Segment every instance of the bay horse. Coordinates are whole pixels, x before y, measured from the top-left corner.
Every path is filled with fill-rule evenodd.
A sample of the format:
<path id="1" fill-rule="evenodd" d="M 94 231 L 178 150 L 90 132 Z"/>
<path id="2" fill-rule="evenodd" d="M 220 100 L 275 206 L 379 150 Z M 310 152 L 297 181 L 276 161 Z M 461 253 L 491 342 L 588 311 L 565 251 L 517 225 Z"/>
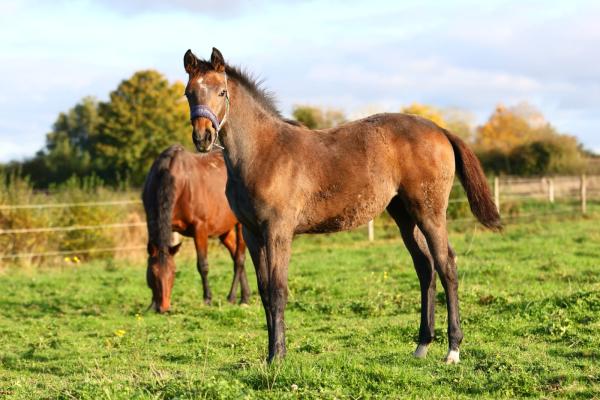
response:
<path id="1" fill-rule="evenodd" d="M 244 265 L 246 245 L 243 239 L 241 226 L 230 209 L 225 194 L 225 187 L 227 175 L 221 151 L 203 155 L 191 153 L 179 145 L 174 145 L 162 152 L 154 162 L 145 180 L 142 196 L 147 221 L 148 241 L 147 283 L 152 291 L 152 307 L 158 312 L 162 313 L 170 310 L 170 299 L 175 276 L 174 256 L 182 243 L 172 244 L 172 233 L 176 232 L 184 236 L 193 238 L 197 255 L 197 268 L 202 280 L 204 302 L 210 305 L 212 297 L 208 279 L 208 267 L 207 254 L 209 237 L 217 237 L 228 250 L 234 262 L 234 277 L 228 297 L 228 302 L 235 303 L 238 283 L 241 285 L 241 303 L 247 304 L 250 294 Z"/>
<path id="2" fill-rule="evenodd" d="M 446 214 L 449 196 L 456 172 L 465 190 L 473 213 L 487 229 L 501 230 L 501 222 L 479 161 L 476 156 L 461 139 L 430 121 L 413 115 L 394 113 L 377 114 L 330 129 L 314 130 L 290 124 L 282 119 L 271 97 L 240 69 L 226 64 L 221 53 L 214 47 L 209 61 L 198 59 L 189 49 L 184 56 L 184 68 L 188 75 L 186 94 L 190 108 L 193 141 L 198 151 L 209 152 L 220 134 L 228 176 L 226 194 L 231 207 L 244 229 L 244 236 L 256 269 L 259 292 L 265 310 L 268 333 L 268 362 L 286 355 L 284 314 L 288 293 L 287 283 L 292 239 L 297 234 L 335 232 L 355 228 L 365 223 L 386 209 L 398 226 L 403 240 L 412 257 L 421 288 L 421 319 L 416 357 L 425 357 L 434 333 L 435 279 L 439 275 L 446 294 L 449 348 L 446 363 L 459 363 L 459 348 L 463 335 L 460 325 L 456 257 L 448 242 Z"/>

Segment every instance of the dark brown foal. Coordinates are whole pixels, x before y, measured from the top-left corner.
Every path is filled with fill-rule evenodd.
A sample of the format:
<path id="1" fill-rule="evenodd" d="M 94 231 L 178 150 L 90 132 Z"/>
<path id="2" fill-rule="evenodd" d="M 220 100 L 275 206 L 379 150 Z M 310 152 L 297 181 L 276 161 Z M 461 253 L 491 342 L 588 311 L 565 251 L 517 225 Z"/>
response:
<path id="1" fill-rule="evenodd" d="M 247 304 L 250 293 L 244 266 L 246 246 L 242 234 L 242 228 L 229 207 L 225 194 L 226 170 L 221 152 L 212 152 L 205 155 L 193 154 L 176 145 L 170 147 L 161 154 L 154 163 L 146 179 L 142 196 L 147 219 L 148 235 L 148 257 L 147 282 L 153 293 L 152 306 L 161 313 L 169 310 L 171 293 L 175 275 L 175 265 L 173 257 L 177 252 L 180 244 L 172 244 L 172 232 L 193 238 L 197 255 L 197 267 L 202 279 L 204 302 L 210 305 L 212 297 L 208 279 L 208 264 L 207 257 L 209 237 L 218 237 L 223 245 L 228 249 L 234 262 L 234 277 L 228 297 L 228 302 L 235 303 L 238 284 L 241 283 L 241 303 Z"/>
<path id="2" fill-rule="evenodd" d="M 234 212 L 244 227 L 244 235 L 256 268 L 259 291 L 264 306 L 269 334 L 269 360 L 286 355 L 284 313 L 287 300 L 287 279 L 292 240 L 295 234 L 334 232 L 358 227 L 387 209 L 399 226 L 403 239 L 412 256 L 421 286 L 422 303 L 420 337 L 415 356 L 424 357 L 434 334 L 435 274 L 439 275 L 447 297 L 449 351 L 446 359 L 449 364 L 459 362 L 459 346 L 462 340 L 458 304 L 458 280 L 454 254 L 448 242 L 446 219 L 448 200 L 456 172 L 465 188 L 473 213 L 483 225 L 491 229 L 500 229 L 500 219 L 478 159 L 462 140 L 427 120 L 412 115 L 398 114 L 378 114 L 331 129 L 312 131 L 304 127 L 292 125 L 283 120 L 267 94 L 238 69 L 226 65 L 220 52 L 214 48 L 210 62 L 199 60 L 188 50 L 184 57 L 184 65 L 189 77 L 185 92 L 190 106 L 194 143 L 199 151 L 209 151 L 220 134 L 228 174 L 227 197 Z"/>

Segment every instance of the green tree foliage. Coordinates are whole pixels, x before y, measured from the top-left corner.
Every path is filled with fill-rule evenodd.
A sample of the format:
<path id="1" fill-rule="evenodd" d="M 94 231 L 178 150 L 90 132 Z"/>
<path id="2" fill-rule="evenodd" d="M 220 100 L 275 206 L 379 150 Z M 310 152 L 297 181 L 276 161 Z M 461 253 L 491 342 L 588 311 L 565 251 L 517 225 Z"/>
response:
<path id="1" fill-rule="evenodd" d="M 294 119 L 311 129 L 324 129 L 334 127 L 347 121 L 345 114 L 341 110 L 333 109 L 322 109 L 314 106 L 302 105 L 298 105 L 294 107 L 292 114 Z"/>
<path id="2" fill-rule="evenodd" d="M 183 99 L 184 86 L 180 83 L 170 84 L 165 77 L 155 71 L 149 70 L 135 73 L 131 78 L 122 82 L 115 91 L 111 92 L 109 102 L 100 104 L 99 112 L 101 120 L 96 151 L 101 163 L 102 175 L 112 182 L 119 177 L 126 177 L 135 185 L 142 184 L 145 176 L 156 156 L 169 145 L 176 143 L 187 144 L 190 140 L 190 128 L 187 102 Z"/>
<path id="3" fill-rule="evenodd" d="M 93 162 L 95 142 L 97 138 L 100 119 L 98 112 L 98 103 L 94 98 L 86 97 L 67 112 L 60 113 L 54 124 L 51 132 L 47 134 L 45 147 L 37 153 L 35 157 L 23 163 L 22 170 L 24 174 L 32 177 L 36 185 L 45 187 L 52 183 L 63 182 L 73 176 L 82 177 L 94 172 Z"/>
<path id="4" fill-rule="evenodd" d="M 554 135 L 517 146 L 511 153 L 509 158 L 512 173 L 518 175 L 541 175 L 563 173 L 580 173 L 586 170 L 587 162 L 581 151 L 580 147 L 575 138 L 565 135 Z"/>
<path id="5" fill-rule="evenodd" d="M 65 182 L 72 177 L 80 178 L 98 176 L 106 183 L 114 185 L 125 181 L 137 186 L 141 185 L 152 163 L 159 153 L 171 144 L 178 143 L 186 145 L 190 142 L 190 132 L 188 106 L 183 96 L 184 86 L 179 82 L 172 84 L 162 75 L 154 70 L 139 71 L 120 84 L 110 95 L 110 100 L 101 104 L 88 96 L 71 109 L 59 115 L 46 139 L 46 146 L 32 158 L 22 163 L 12 163 L 3 168 L 6 173 L 19 173 L 30 177 L 35 187 L 44 187 Z"/>

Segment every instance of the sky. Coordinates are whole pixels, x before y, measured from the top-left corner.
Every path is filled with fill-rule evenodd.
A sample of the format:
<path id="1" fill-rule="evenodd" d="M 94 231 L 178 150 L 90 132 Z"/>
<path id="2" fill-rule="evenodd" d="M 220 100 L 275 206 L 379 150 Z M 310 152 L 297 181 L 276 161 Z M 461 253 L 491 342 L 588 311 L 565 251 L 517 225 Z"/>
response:
<path id="1" fill-rule="evenodd" d="M 510 106 L 526 101 L 536 107 L 561 132 L 577 136 L 586 147 L 600 153 L 600 1 L 512 1 L 364 1 L 170 0 L 108 0 L 64 1 L 0 0 L 0 162 L 29 157 L 44 146 L 45 138 L 59 112 L 66 111 L 87 95 L 106 100 L 110 91 L 139 69 L 157 69 L 173 81 L 186 79 L 182 59 L 188 47 L 202 58 L 209 58 L 213 46 L 220 49 L 228 63 L 242 66 L 265 80 L 265 86 L 275 94 L 283 114 L 288 116 L 296 103 L 343 109 L 351 118 L 381 111 L 395 111 L 413 102 L 471 111 L 475 125 L 483 123 L 499 103 Z"/>

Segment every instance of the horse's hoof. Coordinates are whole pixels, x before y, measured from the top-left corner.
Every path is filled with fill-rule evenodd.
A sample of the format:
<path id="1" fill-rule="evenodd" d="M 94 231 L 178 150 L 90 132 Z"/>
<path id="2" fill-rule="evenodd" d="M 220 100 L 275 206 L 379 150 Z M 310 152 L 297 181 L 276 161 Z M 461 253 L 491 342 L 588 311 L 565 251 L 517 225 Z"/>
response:
<path id="1" fill-rule="evenodd" d="M 449 350 L 445 360 L 445 363 L 449 365 L 452 364 L 458 364 L 460 360 L 459 354 L 459 350 Z"/>
<path id="2" fill-rule="evenodd" d="M 241 307 L 248 308 L 249 306 L 250 305 L 246 302 L 242 302 L 238 305 Z"/>
<path id="3" fill-rule="evenodd" d="M 428 352 L 428 345 L 426 344 L 419 344 L 417 348 L 413 354 L 415 358 L 425 358 Z"/>
<path id="4" fill-rule="evenodd" d="M 236 299 L 235 297 L 233 298 L 228 298 L 227 301 L 231 304 L 236 304 Z"/>
<path id="5" fill-rule="evenodd" d="M 212 305 L 212 300 L 210 299 L 204 299 L 204 304 L 208 306 Z"/>

